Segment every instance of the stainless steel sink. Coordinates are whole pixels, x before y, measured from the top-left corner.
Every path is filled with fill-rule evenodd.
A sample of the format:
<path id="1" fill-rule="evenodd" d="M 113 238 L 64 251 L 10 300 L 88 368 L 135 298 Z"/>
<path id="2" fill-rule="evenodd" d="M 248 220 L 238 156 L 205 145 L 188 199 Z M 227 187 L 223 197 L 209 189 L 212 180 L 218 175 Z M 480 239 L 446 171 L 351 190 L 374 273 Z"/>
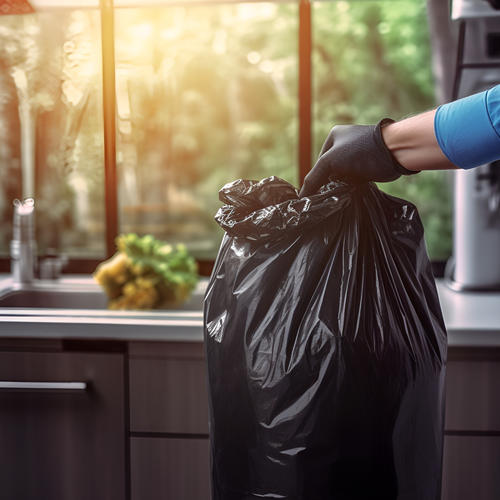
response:
<path id="1" fill-rule="evenodd" d="M 39 280 L 29 284 L 17 284 L 8 279 L 0 284 L 0 308 L 17 308 L 80 309 L 107 309 L 107 297 L 98 284 L 94 283 L 91 278 L 55 281 Z M 197 289 L 190 300 L 176 309 L 182 311 L 201 311 L 203 306 L 203 290 Z"/>
<path id="2" fill-rule="evenodd" d="M 37 280 L 29 284 L 15 284 L 9 276 L 4 275 L 0 282 L 0 337 L 106 339 L 194 342 L 203 342 L 203 298 L 208 283 L 206 279 L 201 280 L 189 301 L 175 309 L 168 309 L 116 311 L 107 309 L 107 299 L 100 287 L 90 276 L 67 275 L 58 280 Z"/>
<path id="3" fill-rule="evenodd" d="M 0 297 L 0 307 L 11 308 L 47 308 L 70 309 L 103 309 L 107 308 L 107 297 L 101 292 L 68 290 L 66 291 L 27 289 L 9 291 Z"/>

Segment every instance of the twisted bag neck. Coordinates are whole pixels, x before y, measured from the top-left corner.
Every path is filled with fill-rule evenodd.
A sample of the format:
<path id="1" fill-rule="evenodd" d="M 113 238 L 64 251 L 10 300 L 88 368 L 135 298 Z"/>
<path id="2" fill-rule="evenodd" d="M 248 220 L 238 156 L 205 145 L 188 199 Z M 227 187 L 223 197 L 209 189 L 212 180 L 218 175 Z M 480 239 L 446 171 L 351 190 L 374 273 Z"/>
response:
<path id="1" fill-rule="evenodd" d="M 309 197 L 299 198 L 297 189 L 287 182 L 277 177 L 273 176 L 258 181 L 240 179 L 227 184 L 219 191 L 219 199 L 226 204 L 221 207 L 215 215 L 215 219 L 229 236 L 247 239 L 254 241 L 280 237 L 288 234 L 291 230 L 304 229 L 320 222 L 347 206 L 351 199 L 350 195 L 356 187 L 341 182 L 331 182 L 322 187 L 318 193 Z"/>

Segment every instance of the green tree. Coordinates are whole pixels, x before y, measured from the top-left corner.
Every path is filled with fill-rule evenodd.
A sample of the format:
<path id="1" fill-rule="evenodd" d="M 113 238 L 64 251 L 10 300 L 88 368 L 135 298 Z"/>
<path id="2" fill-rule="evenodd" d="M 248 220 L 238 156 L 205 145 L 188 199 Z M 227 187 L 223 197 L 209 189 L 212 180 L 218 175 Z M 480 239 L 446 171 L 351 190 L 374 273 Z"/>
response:
<path id="1" fill-rule="evenodd" d="M 298 9 L 296 3 L 247 3 L 243 4 L 116 9 L 115 35 L 116 39 L 117 120 L 120 216 L 122 231 L 150 232 L 161 239 L 186 242 L 198 257 L 214 257 L 222 234 L 212 218 L 219 205 L 217 193 L 222 185 L 239 177 L 257 179 L 275 174 L 297 185 Z M 5 96 L 23 91 L 36 115 L 37 168 L 42 170 L 40 195 L 45 201 L 47 220 L 64 228 L 63 247 L 84 253 L 101 249 L 104 220 L 99 24 L 96 11 L 53 13 L 7 19 L 0 22 L 0 107 L 5 110 Z M 398 119 L 434 106 L 429 40 L 424 0 L 355 0 L 313 3 L 314 148 L 317 154 L 332 125 L 340 123 L 373 123 L 386 116 Z M 451 243 L 451 205 L 446 173 L 427 173 L 380 186 L 386 191 L 416 203 L 423 218 L 429 250 L 434 259 L 448 256 Z M 20 129 L 11 97 L 9 112 L 0 116 L 0 130 Z M 19 158 L 15 139 L 0 151 L 0 158 Z M 2 181 L 5 202 L 7 181 Z"/>
<path id="2" fill-rule="evenodd" d="M 315 149 L 318 153 L 326 136 L 333 125 L 343 123 L 375 123 L 384 117 L 399 119 L 431 108 L 435 105 L 434 88 L 431 72 L 430 45 L 424 0 L 399 0 L 395 1 L 368 1 L 320 3 L 314 8 L 314 129 Z M 443 172 L 427 173 L 403 178 L 395 182 L 379 186 L 388 193 L 410 200 L 417 205 L 426 229 L 426 239 L 430 256 L 435 259 L 445 258 L 451 253 L 451 198 L 448 174 Z"/>
<path id="3" fill-rule="evenodd" d="M 83 247 L 87 252 L 98 251 L 88 243 L 98 242 L 99 238 L 87 238 L 88 232 L 79 228 L 87 221 L 88 212 L 96 207 L 100 207 L 99 220 L 103 220 L 102 130 L 95 118 L 101 115 L 100 85 L 99 40 L 95 35 L 98 28 L 96 12 L 63 12 L 4 17 L 0 23 L 0 102 L 10 103 L 9 107 L 4 106 L 0 115 L 0 129 L 4 129 L 14 147 L 10 147 L 0 166 L 11 175 L 2 176 L 3 193 L 1 200 L 5 207 L 2 217 L 5 222 L 4 227 L 10 227 L 11 213 L 10 201 L 15 197 L 35 196 L 37 208 L 37 238 L 41 251 L 46 247 Z M 2 247 L 6 250 L 11 234 L 5 234 Z M 82 199 L 82 192 L 89 184 L 88 199 Z M 82 206 L 90 208 L 82 214 Z"/>

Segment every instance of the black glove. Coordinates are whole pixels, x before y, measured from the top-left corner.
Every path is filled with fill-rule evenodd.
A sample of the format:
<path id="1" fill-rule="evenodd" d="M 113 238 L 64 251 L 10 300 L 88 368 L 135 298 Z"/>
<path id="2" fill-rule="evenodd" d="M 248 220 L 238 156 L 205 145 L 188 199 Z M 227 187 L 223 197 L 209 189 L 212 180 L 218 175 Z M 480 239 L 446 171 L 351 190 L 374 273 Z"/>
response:
<path id="1" fill-rule="evenodd" d="M 300 197 L 309 196 L 316 193 L 322 185 L 326 184 L 330 178 L 336 180 L 342 180 L 352 183 L 359 183 L 372 181 L 377 182 L 388 182 L 396 179 L 403 175 L 410 175 L 418 172 L 408 170 L 397 162 L 385 144 L 381 134 L 381 128 L 385 125 L 395 121 L 387 118 L 382 120 L 376 125 L 339 125 L 334 127 L 329 134 L 322 148 L 318 160 L 312 170 L 307 174 L 300 192 Z"/>

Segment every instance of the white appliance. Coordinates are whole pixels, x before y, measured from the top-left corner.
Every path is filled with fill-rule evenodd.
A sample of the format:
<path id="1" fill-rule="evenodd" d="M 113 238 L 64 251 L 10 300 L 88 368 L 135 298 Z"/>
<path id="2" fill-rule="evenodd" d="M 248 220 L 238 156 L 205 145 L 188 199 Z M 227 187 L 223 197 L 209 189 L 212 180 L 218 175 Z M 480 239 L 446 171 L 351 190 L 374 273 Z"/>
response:
<path id="1" fill-rule="evenodd" d="M 454 223 L 453 256 L 447 264 L 446 281 L 450 287 L 456 290 L 500 290 L 500 162 L 494 162 L 466 171 L 460 170 L 454 171 Z M 500 82 L 500 11 L 496 7 L 496 3 L 500 9 L 500 0 L 454 0 L 452 4 L 452 18 L 460 22 L 458 51 L 454 90 L 454 99 L 470 95 L 491 87 Z"/>

